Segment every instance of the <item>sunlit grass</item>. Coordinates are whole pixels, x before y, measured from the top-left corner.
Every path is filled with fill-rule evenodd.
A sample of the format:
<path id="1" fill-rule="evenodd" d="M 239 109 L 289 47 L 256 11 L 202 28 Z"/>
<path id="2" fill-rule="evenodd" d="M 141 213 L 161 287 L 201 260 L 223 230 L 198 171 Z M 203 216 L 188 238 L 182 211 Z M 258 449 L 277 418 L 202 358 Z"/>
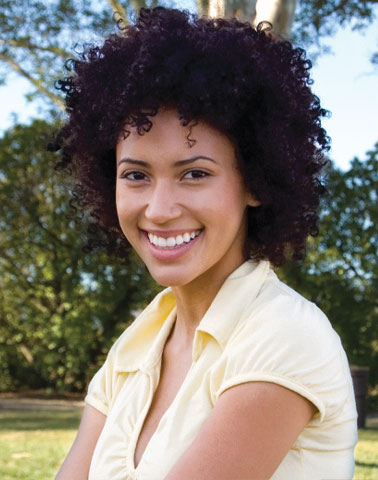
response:
<path id="1" fill-rule="evenodd" d="M 364 430 L 359 430 L 359 441 L 356 447 L 355 452 L 356 466 L 354 478 L 356 480 L 378 480 L 378 427 L 371 428 Z"/>
<path id="2" fill-rule="evenodd" d="M 21 479 L 26 480 L 50 480 L 54 478 L 75 437 L 81 415 L 80 410 L 70 411 L 0 411 L 0 479 L 5 480 Z"/>

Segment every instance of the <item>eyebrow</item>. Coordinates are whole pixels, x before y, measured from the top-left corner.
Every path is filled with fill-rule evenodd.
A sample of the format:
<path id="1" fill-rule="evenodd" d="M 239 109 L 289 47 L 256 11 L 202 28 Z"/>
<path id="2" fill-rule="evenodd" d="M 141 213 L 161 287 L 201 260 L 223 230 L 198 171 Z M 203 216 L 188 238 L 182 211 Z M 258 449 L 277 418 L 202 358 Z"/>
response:
<path id="1" fill-rule="evenodd" d="M 181 160 L 177 161 L 173 164 L 174 167 L 178 167 L 187 165 L 201 159 L 208 160 L 212 162 L 216 163 L 216 161 L 210 157 L 208 157 L 203 155 L 200 155 L 196 156 Z M 127 157 L 121 159 L 118 163 L 118 167 L 123 163 L 127 163 L 132 165 L 136 165 L 144 167 L 149 167 L 151 166 L 148 162 Z"/>

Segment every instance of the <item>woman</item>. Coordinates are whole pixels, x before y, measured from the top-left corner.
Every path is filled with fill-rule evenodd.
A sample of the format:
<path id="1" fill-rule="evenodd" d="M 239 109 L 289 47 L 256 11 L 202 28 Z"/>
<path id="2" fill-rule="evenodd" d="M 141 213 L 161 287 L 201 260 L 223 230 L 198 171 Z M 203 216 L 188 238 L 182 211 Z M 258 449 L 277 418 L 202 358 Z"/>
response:
<path id="1" fill-rule="evenodd" d="M 111 35 L 101 48 L 88 47 L 79 60 L 73 62 L 74 74 L 59 83 L 66 96 L 69 120 L 58 137 L 65 165 L 74 167 L 83 202 L 102 230 L 107 232 L 108 247 L 123 256 L 131 244 L 157 282 L 166 287 L 112 346 L 106 362 L 90 383 L 83 417 L 75 443 L 56 478 L 60 479 L 189 479 L 351 479 L 353 475 L 353 451 L 356 441 L 356 415 L 352 385 L 346 357 L 339 338 L 320 309 L 280 282 L 270 266 L 302 256 L 307 236 L 316 231 L 318 202 L 324 188 L 319 180 L 329 142 L 319 120 L 326 114 L 309 88 L 309 64 L 303 51 L 273 37 L 268 29 L 252 27 L 234 20 L 211 20 L 160 7 L 141 11 L 136 23 L 118 35 Z"/>

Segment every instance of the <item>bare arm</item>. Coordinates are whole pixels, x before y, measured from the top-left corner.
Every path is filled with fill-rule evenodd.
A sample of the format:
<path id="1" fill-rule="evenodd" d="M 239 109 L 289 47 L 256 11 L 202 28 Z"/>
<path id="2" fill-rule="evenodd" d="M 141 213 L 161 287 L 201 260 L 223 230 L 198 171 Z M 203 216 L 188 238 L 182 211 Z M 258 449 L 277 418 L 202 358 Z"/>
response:
<path id="1" fill-rule="evenodd" d="M 85 405 L 81 422 L 76 438 L 68 454 L 57 475 L 55 480 L 87 480 L 92 456 L 100 434 L 102 430 L 107 417 L 96 409 L 88 405 Z"/>
<path id="2" fill-rule="evenodd" d="M 196 439 L 171 470 L 165 480 L 197 480 L 262 479 L 269 479 L 277 468 L 317 409 L 313 404 L 298 394 L 276 384 L 264 382 L 250 382 L 227 389 L 220 397 L 211 415 Z"/>

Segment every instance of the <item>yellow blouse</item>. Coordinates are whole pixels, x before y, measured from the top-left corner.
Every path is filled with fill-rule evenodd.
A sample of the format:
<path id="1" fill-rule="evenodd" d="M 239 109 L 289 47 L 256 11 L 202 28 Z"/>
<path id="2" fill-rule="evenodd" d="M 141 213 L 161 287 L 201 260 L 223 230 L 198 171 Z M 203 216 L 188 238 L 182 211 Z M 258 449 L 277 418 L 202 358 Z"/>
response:
<path id="1" fill-rule="evenodd" d="M 275 480 L 291 480 L 352 479 L 354 470 L 353 450 L 357 441 L 356 411 L 352 383 L 346 356 L 338 336 L 323 313 L 313 304 L 279 281 L 267 262 L 254 263 L 247 261 L 232 273 L 224 283 L 196 330 L 193 344 L 192 365 L 174 400 L 161 419 L 143 454 L 137 468 L 134 467 L 134 453 L 138 437 L 158 383 L 163 349 L 175 320 L 175 299 L 169 288 L 160 293 L 113 345 L 104 364 L 91 381 L 85 401 L 106 415 L 107 419 L 93 456 L 88 480 L 162 480 L 193 441 L 214 407 L 221 393 L 232 386 L 250 381 L 266 381 L 281 385 L 298 393 L 312 402 L 319 409 L 306 427 L 271 478 Z"/>

